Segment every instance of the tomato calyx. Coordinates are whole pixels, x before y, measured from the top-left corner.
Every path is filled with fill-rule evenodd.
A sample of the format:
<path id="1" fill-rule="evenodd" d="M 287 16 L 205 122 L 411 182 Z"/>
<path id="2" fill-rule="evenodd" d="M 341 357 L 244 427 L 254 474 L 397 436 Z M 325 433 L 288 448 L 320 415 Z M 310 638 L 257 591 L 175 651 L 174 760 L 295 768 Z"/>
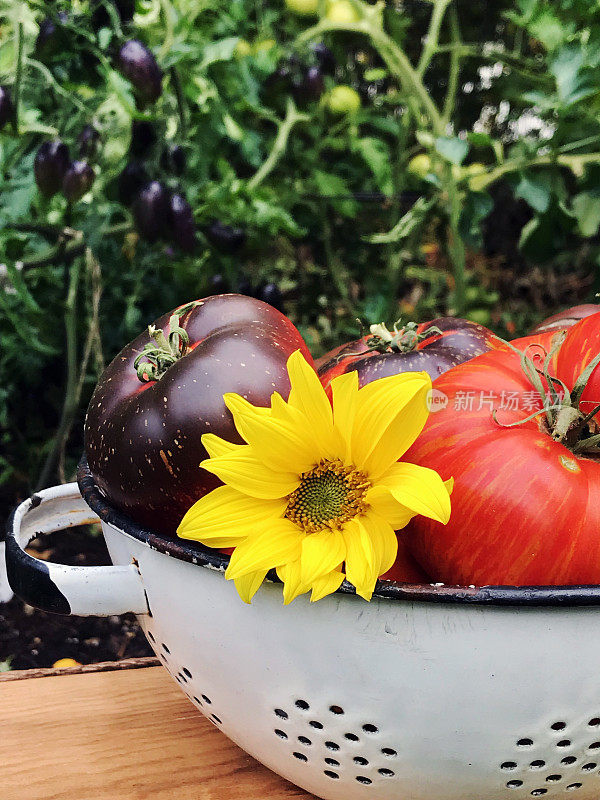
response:
<path id="1" fill-rule="evenodd" d="M 524 419 L 508 424 L 502 423 L 497 419 L 496 410 L 492 414 L 494 421 L 502 427 L 517 427 L 544 414 L 540 427 L 555 441 L 560 443 L 577 455 L 600 456 L 600 427 L 595 419 L 600 410 L 600 403 L 587 413 L 581 409 L 581 400 L 591 375 L 600 363 L 600 353 L 591 361 L 577 379 L 571 391 L 561 379 L 550 374 L 550 363 L 564 343 L 568 332 L 564 331 L 555 337 L 551 350 L 547 352 L 541 345 L 531 345 L 524 351 L 520 351 L 508 342 L 506 344 L 519 355 L 522 369 L 530 382 L 539 394 L 542 402 L 542 408 Z M 540 347 L 544 358 L 542 368 L 537 365 L 535 359 L 539 361 L 540 355 L 530 356 L 527 352 L 533 347 Z"/>
<path id="2" fill-rule="evenodd" d="M 135 358 L 134 365 L 138 378 L 143 383 L 158 381 L 174 363 L 186 355 L 189 343 L 189 336 L 186 330 L 180 326 L 181 317 L 199 303 L 195 301 L 174 312 L 169 319 L 169 333 L 167 338 L 163 330 L 152 325 L 147 328 L 152 341 L 146 344 L 140 354 Z"/>
<path id="3" fill-rule="evenodd" d="M 369 327 L 371 335 L 367 340 L 367 345 L 370 351 L 376 351 L 382 353 L 410 353 L 417 349 L 418 344 L 434 334 L 442 335 L 442 331 L 437 326 L 431 326 L 423 331 L 419 332 L 417 323 L 411 321 L 399 329 L 400 319 L 394 325 L 393 331 L 389 331 L 385 323 L 374 324 Z"/>

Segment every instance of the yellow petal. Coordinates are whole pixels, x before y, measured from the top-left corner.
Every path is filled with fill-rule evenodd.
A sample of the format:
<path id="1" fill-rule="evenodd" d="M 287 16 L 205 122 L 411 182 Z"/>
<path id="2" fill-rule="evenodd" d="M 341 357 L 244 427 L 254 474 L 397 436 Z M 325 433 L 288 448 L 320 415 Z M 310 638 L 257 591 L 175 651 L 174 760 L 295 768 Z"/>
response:
<path id="1" fill-rule="evenodd" d="M 394 530 L 399 530 L 406 526 L 410 520 L 415 516 L 415 512 L 398 502 L 387 487 L 383 485 L 380 482 L 370 489 L 366 496 L 366 501 L 376 513 L 388 522 Z"/>
<path id="2" fill-rule="evenodd" d="M 208 546 L 217 548 L 236 546 L 249 534 L 259 531 L 270 522 L 282 516 L 286 507 L 287 499 L 261 500 L 250 497 L 228 486 L 221 486 L 210 492 L 195 503 L 185 514 L 177 530 L 177 534 L 182 538 L 199 541 Z"/>
<path id="3" fill-rule="evenodd" d="M 358 374 L 355 370 L 334 378 L 331 382 L 333 401 L 334 425 L 343 438 L 345 448 L 343 459 L 346 463 L 350 463 L 352 458 L 351 446 L 352 442 L 352 435 L 358 403 Z"/>
<path id="4" fill-rule="evenodd" d="M 255 535 L 250 536 L 234 550 L 225 574 L 226 579 L 234 579 L 261 569 L 267 570 L 284 564 L 289 561 L 297 560 L 300 556 L 303 535 L 296 526 L 287 519 L 277 519 L 267 525 L 266 529 Z"/>
<path id="5" fill-rule="evenodd" d="M 393 465 L 377 482 L 386 487 L 397 501 L 414 512 L 445 524 L 449 521 L 451 510 L 449 489 L 441 478 L 438 473 L 431 469 L 422 466 L 401 462 Z"/>
<path id="6" fill-rule="evenodd" d="M 344 561 L 346 553 L 344 538 L 340 531 L 326 530 L 307 535 L 302 542 L 301 561 L 301 579 L 303 583 L 311 583 L 317 578 L 334 570 Z"/>
<path id="7" fill-rule="evenodd" d="M 346 551 L 345 570 L 347 579 L 355 586 L 357 593 L 367 599 L 371 597 L 375 582 L 372 578 L 372 573 L 374 557 L 372 544 L 369 536 L 357 517 L 344 526 L 343 534 L 346 545 Z"/>
<path id="8" fill-rule="evenodd" d="M 252 448 L 245 444 L 232 453 L 205 460 L 200 464 L 203 468 L 219 477 L 223 482 L 244 493 L 256 498 L 265 499 L 274 499 L 284 497 L 292 493 L 298 486 L 300 482 L 298 473 L 277 471 L 268 468 L 256 457 Z"/>
<path id="9" fill-rule="evenodd" d="M 254 455 L 264 463 L 267 467 L 276 471 L 288 471 L 291 464 L 298 474 L 309 470 L 319 461 L 320 457 L 306 432 L 307 424 L 303 418 L 294 425 L 294 421 L 275 418 L 271 415 L 255 414 L 253 407 L 245 401 L 238 394 L 224 395 L 225 403 L 232 414 L 238 431 L 248 444 L 252 446 Z"/>
<path id="10" fill-rule="evenodd" d="M 312 584 L 311 602 L 315 602 L 334 592 L 339 588 L 343 581 L 345 576 L 342 572 L 335 570 L 314 580 Z"/>
<path id="11" fill-rule="evenodd" d="M 289 562 L 277 568 L 277 574 L 284 585 L 283 592 L 284 604 L 287 605 L 293 601 L 296 597 L 308 591 L 310 586 L 301 582 L 301 568 L 300 559 Z"/>
<path id="12" fill-rule="evenodd" d="M 250 604 L 253 597 L 262 584 L 266 576 L 268 570 L 257 570 L 246 575 L 235 579 L 234 582 L 239 595 L 245 603 Z"/>
<path id="13" fill-rule="evenodd" d="M 373 510 L 369 510 L 365 516 L 361 517 L 361 522 L 366 530 L 372 542 L 374 557 L 374 564 L 375 568 L 372 574 L 375 579 L 389 570 L 394 563 L 397 555 L 398 547 L 398 540 L 393 528 L 387 521 Z"/>
<path id="14" fill-rule="evenodd" d="M 212 458 L 235 452 L 241 445 L 231 443 L 212 433 L 203 434 L 201 438 L 202 444 L 206 450 L 210 458 Z"/>
<path id="15" fill-rule="evenodd" d="M 352 453 L 355 466 L 365 470 L 374 481 L 411 446 L 423 429 L 429 413 L 426 401 L 428 392 L 431 388 L 431 380 L 427 372 L 397 374 L 374 381 L 359 390 L 356 419 L 352 435 Z"/>

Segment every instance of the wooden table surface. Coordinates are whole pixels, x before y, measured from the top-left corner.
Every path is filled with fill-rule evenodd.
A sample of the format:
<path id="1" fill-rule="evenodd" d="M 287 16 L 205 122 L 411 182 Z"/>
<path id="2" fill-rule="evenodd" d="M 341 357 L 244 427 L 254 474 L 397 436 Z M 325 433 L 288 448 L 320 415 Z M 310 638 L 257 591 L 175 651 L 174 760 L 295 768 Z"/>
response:
<path id="1" fill-rule="evenodd" d="M 277 776 L 244 753 L 198 712 L 161 667 L 149 666 L 144 668 L 78 672 L 68 671 L 14 672 L 0 675 L 0 800 L 203 800 L 315 800 L 312 796 Z"/>

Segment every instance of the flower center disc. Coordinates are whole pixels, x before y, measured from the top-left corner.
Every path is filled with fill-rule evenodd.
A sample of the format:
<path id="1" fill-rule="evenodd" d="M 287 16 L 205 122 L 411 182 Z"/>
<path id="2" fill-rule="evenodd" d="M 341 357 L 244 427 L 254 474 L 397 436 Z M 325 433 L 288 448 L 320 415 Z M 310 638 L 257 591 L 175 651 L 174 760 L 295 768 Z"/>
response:
<path id="1" fill-rule="evenodd" d="M 302 475 L 300 486 L 289 497 L 285 516 L 309 534 L 328 528 L 338 528 L 366 509 L 365 496 L 371 484 L 364 473 L 352 466 L 344 466 L 339 460 L 333 461 L 322 460 L 316 467 Z"/>

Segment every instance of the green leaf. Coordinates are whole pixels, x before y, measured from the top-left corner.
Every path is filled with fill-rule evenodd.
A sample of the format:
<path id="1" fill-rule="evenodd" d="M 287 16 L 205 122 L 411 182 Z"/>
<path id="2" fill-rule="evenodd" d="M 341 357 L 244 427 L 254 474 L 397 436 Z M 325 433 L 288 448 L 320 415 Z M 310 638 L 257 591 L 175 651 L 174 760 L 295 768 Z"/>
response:
<path id="1" fill-rule="evenodd" d="M 215 63 L 223 61 L 230 61 L 234 56 L 236 46 L 239 40 L 238 36 L 225 38 L 211 43 L 205 46 L 201 65 L 201 69 L 205 69 Z"/>
<path id="2" fill-rule="evenodd" d="M 522 175 L 520 180 L 515 190 L 515 197 L 525 200 L 533 209 L 539 213 L 544 213 L 548 208 L 552 194 L 552 178 L 548 173 L 542 172 L 539 173 Z"/>
<path id="3" fill-rule="evenodd" d="M 562 20 L 555 16 L 550 9 L 543 9 L 529 25 L 529 31 L 531 35 L 540 41 L 549 51 L 553 51 L 564 42 L 569 32 L 568 28 Z"/>
<path id="4" fill-rule="evenodd" d="M 374 176 L 377 186 L 383 194 L 393 194 L 392 169 L 392 162 L 388 146 L 382 140 L 371 137 L 366 137 L 356 141 L 356 148 L 370 169 Z"/>
<path id="5" fill-rule="evenodd" d="M 592 80 L 591 76 L 584 71 L 584 58 L 581 47 L 563 47 L 550 63 L 549 68 L 556 81 L 558 96 L 563 106 L 568 107 L 596 93 L 597 89 L 596 82 Z"/>
<path id="6" fill-rule="evenodd" d="M 482 246 L 482 237 L 481 224 L 486 217 L 490 214 L 494 206 L 492 198 L 486 192 L 470 192 L 467 196 L 464 203 L 459 223 L 459 229 L 466 242 L 475 248 Z"/>
<path id="7" fill-rule="evenodd" d="M 435 149 L 443 158 L 451 163 L 458 165 L 462 164 L 469 151 L 469 143 L 456 137 L 438 137 L 435 141 Z"/>
<path id="8" fill-rule="evenodd" d="M 350 217 L 354 216 L 358 211 L 358 204 L 354 199 L 348 185 L 344 179 L 337 175 L 319 170 L 315 170 L 313 177 L 319 194 L 324 197 L 328 198 L 335 209 L 345 216 Z"/>
<path id="9" fill-rule="evenodd" d="M 401 242 L 405 240 L 421 227 L 426 221 L 430 210 L 436 202 L 432 199 L 427 199 L 422 197 L 417 200 L 409 211 L 401 217 L 397 224 L 388 233 L 373 235 L 369 237 L 365 237 L 365 240 L 375 244 L 384 244 Z"/>
<path id="10" fill-rule="evenodd" d="M 586 237 L 590 237 L 595 235 L 600 227 L 600 195 L 590 192 L 583 192 L 573 197 L 572 208 L 576 218 L 579 230 L 582 236 Z"/>

